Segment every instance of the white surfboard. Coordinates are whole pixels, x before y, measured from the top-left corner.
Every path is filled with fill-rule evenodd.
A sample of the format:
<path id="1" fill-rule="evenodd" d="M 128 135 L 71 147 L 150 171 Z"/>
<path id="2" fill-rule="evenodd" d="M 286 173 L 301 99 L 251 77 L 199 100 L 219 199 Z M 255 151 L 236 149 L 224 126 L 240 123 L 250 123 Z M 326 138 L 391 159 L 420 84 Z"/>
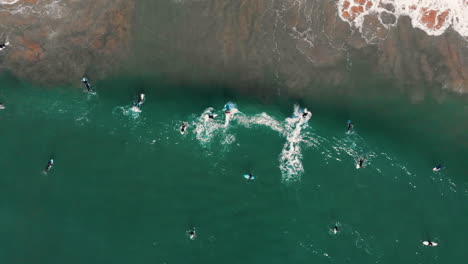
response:
<path id="1" fill-rule="evenodd" d="M 0 110 L 2 110 L 6 108 L 4 105 L 0 104 Z"/>
<path id="2" fill-rule="evenodd" d="M 435 172 L 439 171 L 441 170 L 436 167 L 434 167 L 433 170 Z"/>

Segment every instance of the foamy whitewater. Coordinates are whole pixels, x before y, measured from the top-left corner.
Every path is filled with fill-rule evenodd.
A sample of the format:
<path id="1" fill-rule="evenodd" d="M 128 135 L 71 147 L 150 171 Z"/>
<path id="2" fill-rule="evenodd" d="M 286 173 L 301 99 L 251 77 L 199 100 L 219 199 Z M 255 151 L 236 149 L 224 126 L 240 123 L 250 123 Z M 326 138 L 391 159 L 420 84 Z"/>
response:
<path id="1" fill-rule="evenodd" d="M 387 28 L 396 25 L 400 16 L 410 16 L 413 27 L 418 28 L 426 32 L 427 34 L 437 36 L 443 34 L 450 26 L 462 36 L 468 37 L 468 1 L 464 0 L 339 0 L 337 4 L 339 17 L 344 21 L 357 28 L 362 32 L 366 16 L 371 15 L 376 15 L 383 26 Z M 395 16 L 395 22 L 390 24 L 382 22 L 382 15 L 385 14 Z"/>

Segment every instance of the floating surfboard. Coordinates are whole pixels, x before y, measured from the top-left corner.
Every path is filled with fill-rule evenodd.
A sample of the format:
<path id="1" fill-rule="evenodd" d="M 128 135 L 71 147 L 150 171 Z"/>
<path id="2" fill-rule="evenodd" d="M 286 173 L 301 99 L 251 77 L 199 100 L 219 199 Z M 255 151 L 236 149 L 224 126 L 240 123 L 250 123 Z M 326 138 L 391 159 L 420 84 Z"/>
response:
<path id="1" fill-rule="evenodd" d="M 423 245 L 427 246 L 436 246 L 439 244 L 435 242 L 432 242 L 432 245 L 430 245 L 430 242 L 428 241 L 423 241 Z"/>
<path id="2" fill-rule="evenodd" d="M 0 104 L 0 109 L 2 110 L 6 108 L 4 105 Z"/>
<path id="3" fill-rule="evenodd" d="M 250 175 L 249 174 L 245 174 L 243 175 L 245 179 L 250 180 L 254 180 L 255 178 L 255 176 L 250 177 Z"/>
<path id="4" fill-rule="evenodd" d="M 356 165 L 356 169 L 360 169 L 361 167 L 358 162 Z"/>
<path id="5" fill-rule="evenodd" d="M 441 170 L 435 167 L 433 169 L 434 172 L 440 171 L 438 170 Z"/>

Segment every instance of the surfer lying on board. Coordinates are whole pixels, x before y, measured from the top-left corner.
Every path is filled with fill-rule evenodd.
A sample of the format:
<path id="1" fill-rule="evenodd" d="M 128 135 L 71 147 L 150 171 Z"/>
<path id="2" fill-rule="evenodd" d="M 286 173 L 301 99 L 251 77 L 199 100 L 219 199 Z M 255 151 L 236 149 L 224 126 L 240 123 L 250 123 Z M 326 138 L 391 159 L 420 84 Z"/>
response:
<path id="1" fill-rule="evenodd" d="M 86 87 L 88 92 L 92 92 L 91 85 L 86 77 L 83 77 L 82 82 Z"/>
<path id="2" fill-rule="evenodd" d="M 43 172 L 46 174 L 49 172 L 53 165 L 54 161 L 53 159 L 50 159 L 47 164 Z"/>
<path id="3" fill-rule="evenodd" d="M 188 126 L 188 123 L 184 121 L 182 124 L 181 128 L 180 129 L 181 134 L 185 134 L 187 126 Z"/>
<path id="4" fill-rule="evenodd" d="M 353 128 L 353 125 L 351 121 L 348 121 L 348 126 L 347 130 L 349 133 L 352 132 Z"/>
<path id="5" fill-rule="evenodd" d="M 431 247 L 434 247 L 438 245 L 438 243 L 430 241 L 423 241 L 423 245 Z"/>
<path id="6" fill-rule="evenodd" d="M 244 178 L 248 180 L 249 181 L 253 180 L 256 178 L 250 173 L 248 174 L 244 174 Z"/>
<path id="7" fill-rule="evenodd" d="M 340 231 L 339 230 L 338 226 L 335 225 L 332 230 L 333 233 L 336 234 Z"/>
<path id="8" fill-rule="evenodd" d="M 196 232 L 194 227 L 192 230 L 190 230 L 187 232 L 190 240 L 194 240 L 196 237 Z"/>
<path id="9" fill-rule="evenodd" d="M 135 106 L 139 108 L 140 108 L 143 103 L 144 103 L 145 95 L 142 93 L 141 93 L 138 98 L 137 101 L 137 102 Z"/>
<path id="10" fill-rule="evenodd" d="M 9 42 L 4 42 L 6 43 L 0 43 L 0 51 L 4 49 L 8 46 L 9 46 Z"/>
<path id="11" fill-rule="evenodd" d="M 358 168 L 362 168 L 363 164 L 364 161 L 366 161 L 362 158 L 360 158 L 358 162 Z"/>
<path id="12" fill-rule="evenodd" d="M 433 168 L 433 171 L 437 172 L 445 168 L 445 166 L 443 165 L 437 165 L 437 166 Z"/>

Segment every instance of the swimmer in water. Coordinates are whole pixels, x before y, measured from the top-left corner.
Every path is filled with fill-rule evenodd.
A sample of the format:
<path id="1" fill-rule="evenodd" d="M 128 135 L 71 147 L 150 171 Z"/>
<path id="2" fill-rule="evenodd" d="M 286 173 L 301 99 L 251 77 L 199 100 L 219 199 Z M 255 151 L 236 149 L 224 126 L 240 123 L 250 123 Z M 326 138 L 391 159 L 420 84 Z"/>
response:
<path id="1" fill-rule="evenodd" d="M 193 229 L 187 232 L 190 240 L 195 240 L 196 236 L 196 232 L 194 227 Z"/>
<path id="2" fill-rule="evenodd" d="M 51 158 L 48 162 L 46 167 L 43 172 L 46 174 L 49 172 L 52 167 L 54 163 L 54 160 L 52 159 Z"/>
<path id="3" fill-rule="evenodd" d="M 443 165 L 437 165 L 437 166 L 433 168 L 433 171 L 437 172 L 445 168 L 445 166 Z"/>
<path id="4" fill-rule="evenodd" d="M 352 132 L 353 128 L 353 126 L 352 122 L 349 122 L 348 125 L 347 131 L 350 132 Z"/>
<path id="5" fill-rule="evenodd" d="M 362 158 L 360 158 L 358 162 L 358 167 L 361 168 L 362 168 L 363 164 L 364 161 L 366 161 Z"/>
<path id="6" fill-rule="evenodd" d="M 340 231 L 339 230 L 338 226 L 335 225 L 332 230 L 333 233 L 336 234 Z"/>
<path id="7" fill-rule="evenodd" d="M 188 128 L 188 123 L 184 121 L 182 124 L 181 128 L 180 129 L 181 134 L 185 134 L 186 130 L 187 126 Z"/>
<path id="8" fill-rule="evenodd" d="M 91 85 L 86 77 L 83 77 L 82 82 L 86 87 L 88 92 L 92 92 Z"/>
<path id="9" fill-rule="evenodd" d="M 6 43 L 0 43 L 0 51 L 6 48 L 6 47 L 10 45 L 10 43 L 8 42 L 4 42 Z"/>
<path id="10" fill-rule="evenodd" d="M 212 114 L 208 114 L 208 118 L 213 120 L 215 116 Z"/>
<path id="11" fill-rule="evenodd" d="M 423 241 L 423 245 L 431 247 L 434 247 L 438 245 L 438 243 L 430 241 Z"/>

